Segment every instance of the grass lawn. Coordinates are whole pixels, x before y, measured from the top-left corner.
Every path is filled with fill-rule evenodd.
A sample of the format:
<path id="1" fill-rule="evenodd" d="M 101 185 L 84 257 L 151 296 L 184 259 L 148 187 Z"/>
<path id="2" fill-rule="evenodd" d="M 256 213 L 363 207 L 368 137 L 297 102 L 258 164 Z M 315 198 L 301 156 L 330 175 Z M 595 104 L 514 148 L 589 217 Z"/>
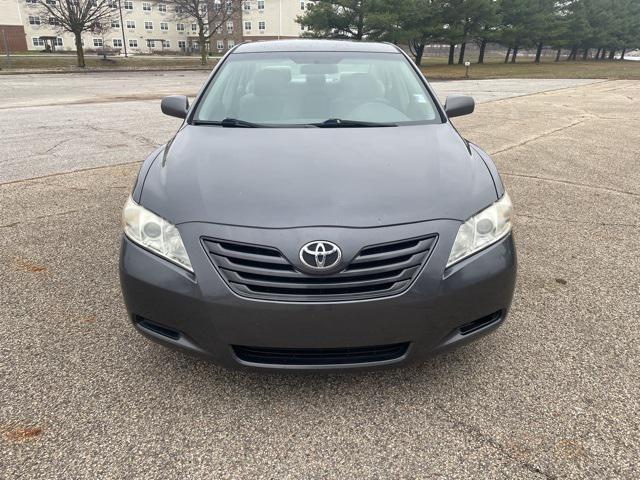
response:
<path id="1" fill-rule="evenodd" d="M 484 65 L 472 64 L 469 70 L 469 78 L 474 79 L 505 78 L 544 78 L 548 79 L 567 78 L 589 79 L 594 78 L 621 79 L 640 79 L 640 61 L 587 61 L 569 62 L 562 60 L 557 63 L 550 59 L 537 65 L 529 58 L 522 58 L 515 64 L 505 64 L 499 59 L 490 59 Z M 422 70 L 430 80 L 445 79 L 465 79 L 465 67 L 457 65 L 446 65 L 446 58 L 428 58 L 423 61 Z"/>
<path id="2" fill-rule="evenodd" d="M 95 53 L 86 53 L 85 60 L 88 70 L 101 70 L 124 69 L 138 70 L 151 69 L 211 69 L 218 60 L 214 58 L 210 58 L 207 66 L 200 66 L 200 57 L 192 56 L 169 58 L 161 56 L 135 56 L 127 58 L 119 57 L 108 57 L 104 60 Z M 84 71 L 76 66 L 76 53 L 67 55 L 34 56 L 36 55 L 12 56 L 9 65 L 6 61 L 6 57 L 0 57 L 0 65 L 2 72 L 23 71 L 36 71 L 40 70 L 51 71 Z"/>
<path id="3" fill-rule="evenodd" d="M 640 79 L 640 61 L 604 61 L 568 62 L 563 60 L 557 63 L 548 57 L 538 66 L 528 57 L 523 57 L 515 64 L 504 64 L 501 57 L 488 58 L 484 65 L 471 64 L 468 78 L 475 79 L 502 78 L 583 78 Z M 106 61 L 94 53 L 86 53 L 87 70 L 109 70 L 116 69 L 137 70 L 160 69 L 164 70 L 195 69 L 210 70 L 218 60 L 210 57 L 207 66 L 201 66 L 199 56 L 190 56 L 170 58 L 159 56 L 109 57 Z M 63 55 L 31 55 L 13 56 L 9 65 L 4 57 L 0 58 L 1 73 L 39 71 L 63 71 L 70 72 L 84 71 L 75 66 L 76 62 L 75 53 Z M 457 65 L 446 65 L 446 57 L 429 57 L 424 59 L 422 69 L 430 80 L 447 79 L 465 79 L 465 67 Z"/>

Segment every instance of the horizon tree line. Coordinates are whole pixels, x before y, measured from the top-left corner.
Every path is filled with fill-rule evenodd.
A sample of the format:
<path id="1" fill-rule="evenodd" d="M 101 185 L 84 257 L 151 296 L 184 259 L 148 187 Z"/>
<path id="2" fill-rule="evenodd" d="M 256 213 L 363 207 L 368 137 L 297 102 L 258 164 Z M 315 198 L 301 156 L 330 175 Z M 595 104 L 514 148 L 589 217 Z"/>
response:
<path id="1" fill-rule="evenodd" d="M 303 35 L 308 37 L 362 40 L 383 40 L 408 46 L 417 64 L 421 64 L 426 46 L 430 44 L 445 44 L 449 46 L 448 64 L 464 64 L 467 44 L 474 43 L 479 49 L 477 63 L 484 63 L 487 46 L 491 43 L 503 46 L 508 50 L 504 61 L 515 63 L 521 49 L 536 49 L 535 62 L 540 63 L 544 48 L 556 49 L 555 61 L 560 61 L 563 50 L 569 50 L 567 60 L 588 59 L 590 52 L 595 51 L 595 60 L 614 59 L 617 52 L 623 60 L 626 52 L 640 47 L 640 0 L 393 0 L 319 0 L 308 4 L 306 12 L 296 20 L 307 29 Z M 454 56 L 459 45 L 458 59 Z"/>

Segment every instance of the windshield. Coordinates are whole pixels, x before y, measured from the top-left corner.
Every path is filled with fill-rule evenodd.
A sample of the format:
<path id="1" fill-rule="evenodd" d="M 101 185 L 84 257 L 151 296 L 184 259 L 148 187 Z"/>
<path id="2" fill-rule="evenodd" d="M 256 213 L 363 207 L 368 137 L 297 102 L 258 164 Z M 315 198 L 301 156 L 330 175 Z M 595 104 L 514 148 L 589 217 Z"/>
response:
<path id="1" fill-rule="evenodd" d="M 193 118 L 194 123 L 219 123 L 228 126 L 250 125 L 289 126 L 293 125 L 372 126 L 378 123 L 388 126 L 441 122 L 438 112 L 429 93 L 415 71 L 403 55 L 393 53 L 331 52 L 279 52 L 234 54 L 228 57 L 204 93 Z"/>

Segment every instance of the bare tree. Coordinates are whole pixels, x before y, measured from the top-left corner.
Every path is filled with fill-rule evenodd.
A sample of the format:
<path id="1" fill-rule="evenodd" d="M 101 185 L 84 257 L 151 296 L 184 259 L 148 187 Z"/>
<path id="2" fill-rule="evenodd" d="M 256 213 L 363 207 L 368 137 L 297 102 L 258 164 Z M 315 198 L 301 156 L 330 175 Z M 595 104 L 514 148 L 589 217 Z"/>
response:
<path id="1" fill-rule="evenodd" d="M 189 21 L 197 24 L 201 61 L 202 65 L 205 65 L 207 61 L 207 48 L 212 36 L 226 28 L 226 23 L 233 20 L 240 12 L 241 0 L 167 0 L 167 3 L 173 6 L 175 11 L 175 19 Z"/>
<path id="2" fill-rule="evenodd" d="M 54 23 L 62 30 L 74 34 L 77 56 L 77 62 L 78 66 L 84 68 L 85 64 L 84 53 L 82 41 L 82 33 L 88 31 L 93 31 L 102 26 L 110 23 L 112 15 L 117 7 L 117 0 L 37 0 L 43 16 L 45 15 L 52 19 L 56 19 Z"/>

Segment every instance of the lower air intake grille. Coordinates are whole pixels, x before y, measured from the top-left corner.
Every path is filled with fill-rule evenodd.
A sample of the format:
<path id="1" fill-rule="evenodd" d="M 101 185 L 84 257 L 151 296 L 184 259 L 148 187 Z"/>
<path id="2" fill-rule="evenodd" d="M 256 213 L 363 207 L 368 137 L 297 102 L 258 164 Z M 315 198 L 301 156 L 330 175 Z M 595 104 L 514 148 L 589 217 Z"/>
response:
<path id="1" fill-rule="evenodd" d="M 410 343 L 392 345 L 366 347 L 322 349 L 308 349 L 270 348 L 234 346 L 233 349 L 237 357 L 241 360 L 249 363 L 275 365 L 338 365 L 374 363 L 399 359 L 405 355 Z"/>
<path id="2" fill-rule="evenodd" d="M 334 301 L 373 298 L 396 294 L 408 288 L 426 261 L 436 241 L 436 235 L 405 240 L 363 248 L 350 263 L 346 265 L 342 271 L 328 275 L 312 275 L 299 271 L 276 248 L 245 244 L 223 240 L 203 239 L 204 246 L 224 279 L 233 291 L 241 295 L 254 298 L 274 300 L 309 301 Z"/>

